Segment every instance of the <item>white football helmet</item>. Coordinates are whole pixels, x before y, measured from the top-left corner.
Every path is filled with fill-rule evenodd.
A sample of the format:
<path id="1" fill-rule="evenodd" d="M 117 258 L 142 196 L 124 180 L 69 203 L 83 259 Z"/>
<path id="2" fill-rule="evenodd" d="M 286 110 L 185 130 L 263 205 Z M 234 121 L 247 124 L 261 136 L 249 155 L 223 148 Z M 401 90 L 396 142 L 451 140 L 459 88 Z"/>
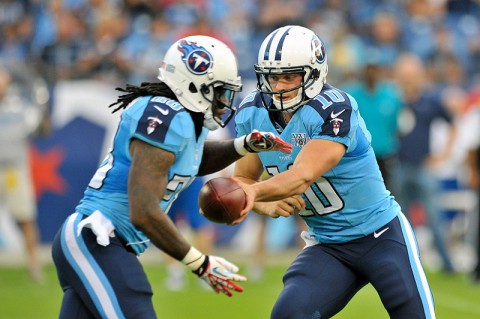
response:
<path id="1" fill-rule="evenodd" d="M 271 111 L 283 111 L 292 112 L 319 94 L 325 82 L 328 71 L 327 58 L 325 46 L 318 36 L 312 31 L 304 27 L 291 25 L 276 29 L 265 38 L 260 48 L 258 56 L 258 63 L 254 67 L 257 77 L 257 87 L 260 93 L 264 107 Z M 288 90 L 274 92 L 269 82 L 269 75 L 291 74 L 298 73 L 303 74 L 303 80 L 301 85 Z M 282 101 L 281 94 L 299 89 L 296 97 L 288 101 Z M 273 101 L 274 108 L 270 107 L 265 95 L 270 96 Z"/>
<path id="2" fill-rule="evenodd" d="M 193 112 L 201 112 L 205 114 L 204 125 L 211 130 L 216 130 L 219 126 L 224 127 L 235 113 L 234 103 L 237 92 L 241 91 L 242 85 L 238 70 L 236 58 L 230 48 L 222 42 L 209 36 L 190 36 L 179 40 L 169 48 L 159 69 L 158 79 L 165 83 L 175 94 L 182 105 Z M 223 121 L 219 116 L 213 116 L 215 108 L 227 108 Z"/>

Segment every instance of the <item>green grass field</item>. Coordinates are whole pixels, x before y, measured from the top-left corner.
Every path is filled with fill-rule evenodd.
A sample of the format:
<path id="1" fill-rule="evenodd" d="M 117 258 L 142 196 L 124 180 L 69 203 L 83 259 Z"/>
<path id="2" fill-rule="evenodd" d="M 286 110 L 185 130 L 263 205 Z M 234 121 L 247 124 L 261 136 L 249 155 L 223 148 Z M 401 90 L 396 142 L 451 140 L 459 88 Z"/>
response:
<path id="1" fill-rule="evenodd" d="M 154 302 L 159 318 L 168 319 L 182 319 L 186 318 L 205 319 L 262 319 L 269 318 L 270 310 L 281 288 L 281 278 L 286 266 L 269 266 L 262 280 L 244 283 L 245 292 L 230 298 L 207 291 L 199 285 L 198 279 L 192 275 L 188 275 L 187 289 L 180 292 L 171 292 L 166 290 L 164 282 L 166 273 L 164 265 L 154 266 L 150 264 L 145 266 L 154 290 Z M 47 265 L 46 270 L 46 277 L 44 283 L 40 284 L 31 283 L 28 279 L 24 270 L 17 267 L 0 267 L 0 319 L 50 319 L 58 317 L 59 310 L 62 293 L 57 283 L 56 275 L 52 265 Z M 475 319 L 480 318 L 480 285 L 474 285 L 463 275 L 448 276 L 442 274 L 428 272 L 428 276 L 436 301 L 437 319 Z M 351 303 L 334 319 L 383 319 L 388 317 L 380 302 L 378 296 L 371 286 L 367 286 L 355 296 Z"/>

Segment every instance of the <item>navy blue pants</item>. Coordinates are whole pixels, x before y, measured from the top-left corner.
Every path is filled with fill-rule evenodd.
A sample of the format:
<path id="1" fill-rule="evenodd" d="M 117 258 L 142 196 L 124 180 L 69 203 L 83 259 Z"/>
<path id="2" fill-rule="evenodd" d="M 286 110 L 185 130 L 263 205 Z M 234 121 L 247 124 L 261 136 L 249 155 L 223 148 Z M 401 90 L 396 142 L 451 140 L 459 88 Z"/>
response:
<path id="1" fill-rule="evenodd" d="M 110 238 L 110 245 L 105 247 L 97 244 L 96 237 L 89 228 L 82 229 L 81 234 L 77 237 L 77 226 L 83 216 L 78 214 L 72 214 L 55 237 L 52 247 L 52 254 L 61 286 L 64 292 L 59 318 L 64 319 L 111 318 L 126 318 L 149 319 L 156 318 L 152 302 L 152 290 L 142 266 L 134 253 L 128 250 L 118 237 Z"/>
<path id="2" fill-rule="evenodd" d="M 378 293 L 384 306 L 392 319 L 400 319 L 435 318 L 433 298 L 419 259 L 418 248 L 410 225 L 403 214 L 369 236 L 343 244 L 320 244 L 305 248 L 296 258 L 284 275 L 283 281 L 284 287 L 274 306 L 271 316 L 272 319 L 322 319 L 329 318 L 341 311 L 358 291 L 367 284 L 371 283 Z"/>

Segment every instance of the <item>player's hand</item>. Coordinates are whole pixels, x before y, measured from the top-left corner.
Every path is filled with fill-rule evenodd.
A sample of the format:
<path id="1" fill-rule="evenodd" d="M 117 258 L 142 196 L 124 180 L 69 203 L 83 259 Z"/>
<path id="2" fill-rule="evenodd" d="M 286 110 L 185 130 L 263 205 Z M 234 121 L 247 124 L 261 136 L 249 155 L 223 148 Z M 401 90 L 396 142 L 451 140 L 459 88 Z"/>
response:
<path id="1" fill-rule="evenodd" d="M 231 291 L 243 292 L 243 288 L 232 281 L 246 281 L 247 279 L 245 276 L 237 274 L 239 268 L 221 257 L 213 256 L 205 256 L 205 260 L 201 266 L 197 270 L 193 272 L 206 282 L 218 293 L 222 293 L 230 297 L 233 295 Z"/>
<path id="2" fill-rule="evenodd" d="M 255 202 L 253 210 L 259 214 L 268 216 L 273 218 L 277 218 L 282 216 L 287 217 L 291 216 L 305 208 L 305 202 L 303 198 L 299 195 L 295 195 L 286 199 L 270 202 Z"/>
<path id="3" fill-rule="evenodd" d="M 257 130 L 253 130 L 249 135 L 245 135 L 244 142 L 244 147 L 247 151 L 251 153 L 255 153 L 269 151 L 279 151 L 288 154 L 292 152 L 293 145 L 289 143 L 277 136 L 273 133 L 269 132 L 262 132 Z"/>

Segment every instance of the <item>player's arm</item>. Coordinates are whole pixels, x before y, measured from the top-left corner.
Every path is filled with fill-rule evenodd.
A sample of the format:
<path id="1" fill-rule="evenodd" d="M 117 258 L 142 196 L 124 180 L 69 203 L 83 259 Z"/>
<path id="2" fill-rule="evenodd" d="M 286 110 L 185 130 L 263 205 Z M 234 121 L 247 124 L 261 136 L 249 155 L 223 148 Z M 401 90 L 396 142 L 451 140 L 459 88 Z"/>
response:
<path id="1" fill-rule="evenodd" d="M 160 207 L 160 203 L 165 193 L 168 182 L 168 170 L 175 160 L 175 155 L 172 153 L 153 146 L 137 139 L 131 141 L 130 150 L 132 161 L 128 182 L 128 192 L 130 208 L 130 216 L 132 223 L 148 237 L 152 242 L 156 246 L 175 259 L 180 260 L 185 256 L 190 248 L 190 245 L 177 230 L 170 218 L 164 213 Z"/>
<path id="2" fill-rule="evenodd" d="M 308 142 L 298 155 L 294 163 L 290 169 L 264 181 L 250 185 L 242 185 L 248 196 L 248 202 L 245 211 L 251 210 L 255 201 L 274 201 L 304 193 L 310 185 L 332 168 L 341 160 L 346 150 L 345 146 L 341 143 L 320 139 L 316 139 Z"/>
<path id="3" fill-rule="evenodd" d="M 211 174 L 223 169 L 242 157 L 250 153 L 255 153 L 269 151 L 278 151 L 289 154 L 292 149 L 292 145 L 284 141 L 273 133 L 269 132 L 262 132 L 255 130 L 250 133 L 237 138 L 225 141 L 212 140 L 204 142 L 204 150 L 202 160 L 198 174 L 200 176 Z"/>
<path id="4" fill-rule="evenodd" d="M 254 206 L 252 210 L 259 214 L 270 216 L 275 218 L 281 216 L 288 217 L 294 213 L 295 209 L 300 210 L 305 207 L 305 201 L 298 195 L 293 197 L 289 197 L 275 202 L 255 202 Z M 244 183 L 249 184 L 255 183 L 261 179 L 264 169 L 258 154 L 249 154 L 236 162 L 235 165 L 233 177 Z M 236 220 L 233 224 L 237 224 L 244 220 L 246 216 L 242 214 L 242 218 Z"/>
<path id="5" fill-rule="evenodd" d="M 243 182 L 249 184 L 255 183 L 255 182 L 259 181 L 261 176 L 263 172 L 263 167 L 260 159 L 257 154 L 252 153 L 248 154 L 236 162 L 235 164 L 233 176 Z"/>
<path id="6" fill-rule="evenodd" d="M 237 152 L 234 145 L 234 139 L 228 140 L 209 140 L 205 141 L 204 146 L 202 159 L 200 167 L 199 166 L 198 176 L 202 176 L 217 172 L 228 166 L 242 157 L 242 155 Z"/>
<path id="7" fill-rule="evenodd" d="M 177 229 L 172 221 L 160 208 L 160 202 L 165 193 L 168 182 L 168 170 L 175 160 L 175 154 L 152 146 L 135 138 L 131 143 L 130 148 L 132 159 L 128 183 L 128 193 L 130 205 L 130 215 L 132 223 L 148 237 L 152 242 L 156 246 L 169 255 L 182 262 L 196 274 L 210 285 L 217 293 L 221 292 L 232 297 L 232 290 L 240 292 L 244 289 L 232 281 L 245 281 L 247 277 L 237 274 L 238 267 L 222 258 L 215 256 L 209 256 L 202 253 L 189 244 Z"/>

